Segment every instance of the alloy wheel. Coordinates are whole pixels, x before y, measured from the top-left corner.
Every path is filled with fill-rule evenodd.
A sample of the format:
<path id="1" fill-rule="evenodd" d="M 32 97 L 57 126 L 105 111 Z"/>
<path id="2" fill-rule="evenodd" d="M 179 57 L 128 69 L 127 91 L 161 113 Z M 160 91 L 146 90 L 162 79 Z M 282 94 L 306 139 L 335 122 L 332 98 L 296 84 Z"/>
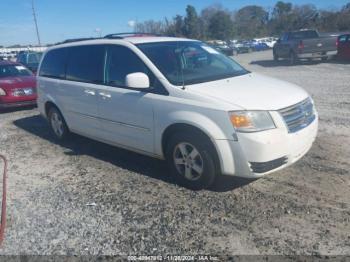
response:
<path id="1" fill-rule="evenodd" d="M 61 117 L 57 112 L 53 112 L 51 115 L 51 123 L 53 130 L 58 137 L 62 137 L 64 133 L 64 125 L 63 121 Z"/>
<path id="2" fill-rule="evenodd" d="M 198 180 L 202 176 L 204 169 L 204 163 L 201 155 L 197 149 L 192 144 L 183 142 L 176 145 L 174 149 L 173 158 L 174 164 L 178 172 L 187 179 L 193 181 Z"/>

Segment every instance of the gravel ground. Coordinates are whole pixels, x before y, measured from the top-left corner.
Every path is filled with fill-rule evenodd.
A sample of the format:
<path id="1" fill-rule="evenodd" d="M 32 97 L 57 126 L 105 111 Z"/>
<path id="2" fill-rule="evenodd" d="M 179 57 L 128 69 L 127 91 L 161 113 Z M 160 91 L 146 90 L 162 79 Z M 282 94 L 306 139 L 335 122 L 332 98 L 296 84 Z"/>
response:
<path id="1" fill-rule="evenodd" d="M 320 115 L 319 134 L 310 152 L 298 162 L 290 167 L 253 182 L 235 178 L 223 177 L 213 190 L 194 192 L 177 186 L 169 175 L 163 162 L 129 152 L 78 136 L 62 146 L 55 143 L 46 123 L 34 108 L 0 113 L 0 153 L 5 154 L 9 160 L 8 195 L 8 217 L 5 241 L 0 254 L 68 254 L 73 255 L 156 254 L 293 254 L 350 255 L 350 163 L 350 64 L 332 62 L 322 63 L 305 63 L 295 66 L 288 66 L 282 62 L 277 64 L 271 60 L 273 54 L 269 51 L 239 55 L 236 59 L 251 70 L 295 83 L 305 88 L 313 97 Z"/>

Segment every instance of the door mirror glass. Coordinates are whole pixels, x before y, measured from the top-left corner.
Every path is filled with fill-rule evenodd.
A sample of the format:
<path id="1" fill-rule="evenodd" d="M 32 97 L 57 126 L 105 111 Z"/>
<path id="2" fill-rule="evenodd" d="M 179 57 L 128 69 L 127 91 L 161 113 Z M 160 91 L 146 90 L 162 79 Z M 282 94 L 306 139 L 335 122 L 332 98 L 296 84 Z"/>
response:
<path id="1" fill-rule="evenodd" d="M 126 76 L 125 81 L 127 87 L 134 88 L 145 88 L 145 89 L 150 87 L 150 83 L 149 78 L 146 74 L 141 72 L 136 72 L 138 73 L 131 73 Z"/>

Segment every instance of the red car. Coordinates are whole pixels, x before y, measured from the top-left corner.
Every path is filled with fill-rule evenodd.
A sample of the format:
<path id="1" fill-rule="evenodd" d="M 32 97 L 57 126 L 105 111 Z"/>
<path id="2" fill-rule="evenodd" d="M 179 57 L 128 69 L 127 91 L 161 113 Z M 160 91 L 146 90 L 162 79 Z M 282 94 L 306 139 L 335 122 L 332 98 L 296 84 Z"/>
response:
<path id="1" fill-rule="evenodd" d="M 350 59 L 350 33 L 348 34 L 344 34 L 339 36 L 337 40 L 338 58 L 343 59 Z"/>
<path id="2" fill-rule="evenodd" d="M 36 89 L 36 79 L 32 72 L 22 65 L 18 63 L 7 61 L 0 61 L 0 109 L 14 107 L 26 106 L 31 105 L 36 105 L 37 94 Z"/>

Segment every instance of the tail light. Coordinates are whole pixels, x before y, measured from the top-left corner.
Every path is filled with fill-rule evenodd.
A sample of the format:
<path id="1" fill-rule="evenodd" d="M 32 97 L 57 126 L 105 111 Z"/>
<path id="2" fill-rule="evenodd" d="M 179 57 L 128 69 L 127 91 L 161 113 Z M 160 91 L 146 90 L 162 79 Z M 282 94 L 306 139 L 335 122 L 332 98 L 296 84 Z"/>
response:
<path id="1" fill-rule="evenodd" d="M 337 38 L 336 43 L 336 47 L 340 46 L 339 45 L 339 38 Z"/>
<path id="2" fill-rule="evenodd" d="M 299 51 L 300 50 L 304 49 L 304 45 L 303 41 L 300 41 L 298 47 Z"/>

